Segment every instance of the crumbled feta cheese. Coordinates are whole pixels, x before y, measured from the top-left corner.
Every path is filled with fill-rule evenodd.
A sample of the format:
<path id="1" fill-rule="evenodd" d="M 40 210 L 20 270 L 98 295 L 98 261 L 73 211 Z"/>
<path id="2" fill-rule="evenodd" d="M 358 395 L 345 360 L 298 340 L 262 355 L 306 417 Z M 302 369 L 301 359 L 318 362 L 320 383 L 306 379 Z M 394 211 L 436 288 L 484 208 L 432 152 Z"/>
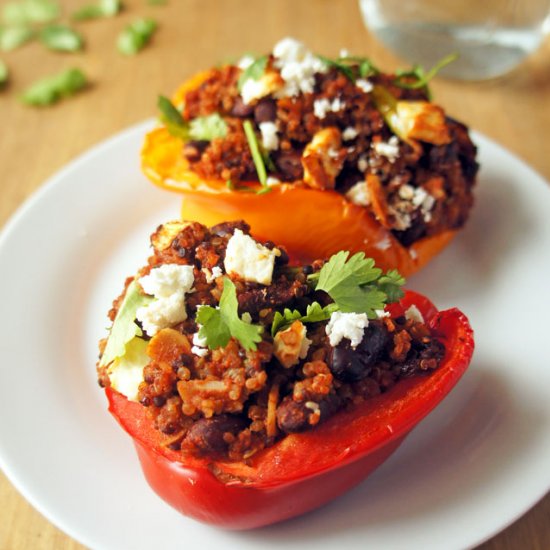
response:
<path id="1" fill-rule="evenodd" d="M 415 192 L 415 190 L 413 186 L 407 184 L 400 186 L 398 193 L 399 197 L 405 200 L 411 201 L 413 199 Z"/>
<path id="2" fill-rule="evenodd" d="M 357 87 L 361 89 L 364 93 L 371 93 L 374 87 L 372 83 L 369 80 L 365 79 L 357 79 L 355 83 Z"/>
<path id="3" fill-rule="evenodd" d="M 339 56 L 341 59 L 349 57 L 349 51 L 346 49 L 341 49 L 339 55 Z"/>
<path id="4" fill-rule="evenodd" d="M 278 94 L 279 97 L 291 97 L 299 95 L 300 92 L 305 93 L 312 93 L 314 89 L 315 79 L 315 73 L 323 73 L 327 71 L 327 66 L 300 42 L 291 38 L 285 38 L 278 42 L 273 49 L 274 67 L 280 70 L 280 74 L 285 83 L 284 87 Z"/>
<path id="5" fill-rule="evenodd" d="M 350 141 L 356 138 L 358 134 L 358 131 L 353 127 L 347 127 L 343 130 L 342 135 L 342 137 L 344 141 Z"/>
<path id="6" fill-rule="evenodd" d="M 331 101 L 326 98 L 322 98 L 314 101 L 313 107 L 315 116 L 320 119 L 324 119 L 329 112 L 336 112 L 340 111 L 345 107 L 345 103 L 339 98 L 336 98 Z"/>
<path id="7" fill-rule="evenodd" d="M 405 319 L 420 323 L 424 323 L 424 319 L 419 309 L 413 304 L 405 311 Z"/>
<path id="8" fill-rule="evenodd" d="M 370 196 L 369 191 L 367 187 L 366 181 L 360 181 L 355 184 L 347 191 L 345 195 L 348 200 L 353 203 L 360 206 L 368 206 L 370 203 Z"/>
<path id="9" fill-rule="evenodd" d="M 240 69 L 245 70 L 249 68 L 254 62 L 254 57 L 250 55 L 245 55 L 238 61 L 237 65 Z"/>
<path id="10" fill-rule="evenodd" d="M 277 247 L 272 250 L 258 243 L 248 235 L 245 235 L 240 229 L 236 229 L 234 233 L 227 243 L 226 254 L 224 264 L 226 273 L 234 273 L 241 277 L 246 281 L 255 282 L 266 285 L 271 284 L 275 258 L 281 254 Z"/>
<path id="11" fill-rule="evenodd" d="M 307 338 L 307 331 L 305 326 L 301 321 L 295 320 L 290 327 L 277 333 L 274 338 L 274 355 L 285 368 L 289 368 L 297 364 L 300 359 L 305 359 L 312 341 Z"/>
<path id="12" fill-rule="evenodd" d="M 205 337 L 201 337 L 197 331 L 193 336 L 192 340 L 193 344 L 191 351 L 194 354 L 200 357 L 205 357 L 208 353 L 207 344 L 207 340 Z M 199 329 L 200 331 L 200 324 Z"/>
<path id="13" fill-rule="evenodd" d="M 271 186 L 280 184 L 281 182 L 279 179 L 273 176 L 267 176 L 266 183 L 267 186 Z"/>
<path id="14" fill-rule="evenodd" d="M 385 309 L 381 309 L 379 310 L 375 310 L 375 312 L 378 318 L 380 319 L 388 317 L 390 317 L 390 313 L 389 312 L 384 310 Z"/>
<path id="15" fill-rule="evenodd" d="M 338 311 L 332 313 L 329 322 L 326 327 L 326 333 L 329 337 L 330 346 L 335 347 L 341 342 L 343 338 L 349 339 L 353 350 L 357 347 L 362 340 L 364 335 L 364 330 L 368 325 L 368 319 L 366 313 L 345 313 Z"/>
<path id="16" fill-rule="evenodd" d="M 211 271 L 207 268 L 202 268 L 202 272 L 206 275 L 205 276 L 207 283 L 211 283 L 217 278 L 224 274 L 223 273 L 222 269 L 218 266 L 214 266 Z"/>
<path id="17" fill-rule="evenodd" d="M 175 293 L 168 297 L 158 298 L 146 306 L 141 307 L 137 310 L 136 315 L 146 333 L 150 336 L 154 336 L 161 329 L 173 326 L 185 320 L 187 316 L 185 305 L 185 292 L 181 291 Z"/>
<path id="18" fill-rule="evenodd" d="M 389 163 L 394 163 L 399 156 L 399 140 L 397 136 L 393 136 L 386 142 L 373 142 L 372 147 L 376 152 L 379 156 L 385 156 L 391 162 Z"/>
<path id="19" fill-rule="evenodd" d="M 273 122 L 261 122 L 259 126 L 262 138 L 262 144 L 265 149 L 269 151 L 278 149 L 279 145 L 279 139 L 277 133 L 277 125 Z"/>
<path id="20" fill-rule="evenodd" d="M 151 337 L 160 330 L 174 325 L 186 319 L 187 315 L 185 307 L 185 294 L 191 291 L 194 283 L 193 266 L 174 264 L 163 264 L 162 266 L 152 269 L 150 273 L 138 280 L 145 293 L 154 296 L 155 300 L 146 306 L 140 307 L 136 313 L 136 317 L 141 323 L 146 333 Z"/>
<path id="21" fill-rule="evenodd" d="M 194 284 L 193 266 L 174 264 L 164 264 L 159 267 L 152 269 L 149 274 L 140 278 L 138 282 L 146 294 L 152 295 L 156 298 L 166 298 L 179 291 L 189 292 Z"/>
<path id="22" fill-rule="evenodd" d="M 270 93 L 270 91 L 264 80 L 260 79 L 256 80 L 249 77 L 243 84 L 241 88 L 241 96 L 243 100 L 243 103 L 248 104 L 257 99 L 264 97 Z"/>
<path id="23" fill-rule="evenodd" d="M 367 171 L 368 167 L 368 161 L 366 157 L 364 156 L 362 156 L 358 159 L 357 166 L 359 170 L 359 171 L 363 173 Z"/>

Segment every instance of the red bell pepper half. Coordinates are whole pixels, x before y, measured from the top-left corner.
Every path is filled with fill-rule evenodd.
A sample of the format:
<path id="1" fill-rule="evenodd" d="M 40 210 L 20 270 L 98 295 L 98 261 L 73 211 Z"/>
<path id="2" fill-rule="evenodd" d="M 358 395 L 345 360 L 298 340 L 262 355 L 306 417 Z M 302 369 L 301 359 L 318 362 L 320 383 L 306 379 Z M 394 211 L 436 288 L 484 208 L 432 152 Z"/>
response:
<path id="1" fill-rule="evenodd" d="M 309 432 L 288 435 L 277 443 L 254 456 L 246 463 L 217 462 L 207 458 L 184 456 L 162 445 L 163 435 L 154 428 L 143 406 L 126 398 L 110 388 L 106 389 L 110 411 L 133 439 L 146 479 L 157 494 L 184 515 L 228 529 L 248 529 L 270 524 L 299 515 L 322 505 L 359 483 L 392 454 L 410 431 L 450 392 L 467 368 L 474 349 L 473 332 L 465 315 L 455 308 L 439 312 L 429 300 L 420 294 L 408 291 L 400 302 L 387 307 L 393 318 L 402 315 L 411 304 L 416 305 L 433 331 L 446 345 L 446 353 L 438 369 L 428 375 L 402 380 L 387 392 L 370 399 L 351 410 L 340 412 Z"/>

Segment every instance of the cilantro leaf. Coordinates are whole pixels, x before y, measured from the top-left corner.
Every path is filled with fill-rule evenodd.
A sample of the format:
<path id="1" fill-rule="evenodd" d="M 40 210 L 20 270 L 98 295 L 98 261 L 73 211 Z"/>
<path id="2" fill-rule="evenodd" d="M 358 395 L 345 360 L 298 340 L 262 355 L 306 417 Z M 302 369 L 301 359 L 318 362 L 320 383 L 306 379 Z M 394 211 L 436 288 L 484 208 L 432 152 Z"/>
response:
<path id="1" fill-rule="evenodd" d="M 380 269 L 374 266 L 374 260 L 365 257 L 364 252 L 357 253 L 349 258 L 349 251 L 342 251 L 332 256 L 319 272 L 308 276 L 308 280 L 315 283 L 315 290 L 323 290 L 332 298 L 340 311 L 347 312 L 366 313 L 369 318 L 377 318 L 376 310 L 383 309 L 386 303 L 399 299 L 402 292 L 399 287 L 405 282 L 397 271 L 393 270 L 384 275 Z"/>
<path id="2" fill-rule="evenodd" d="M 9 71 L 6 64 L 1 60 L 0 61 L 0 88 L 2 87 L 8 82 L 9 78 Z"/>
<path id="3" fill-rule="evenodd" d="M 268 60 L 268 56 L 264 55 L 256 59 L 243 71 L 238 80 L 237 84 L 239 92 L 241 91 L 244 84 L 248 79 L 258 80 L 262 77 L 265 72 Z"/>
<path id="4" fill-rule="evenodd" d="M 379 279 L 378 284 L 382 291 L 386 293 L 387 297 L 387 303 L 391 303 L 399 301 L 403 297 L 404 293 L 401 286 L 405 284 L 405 278 L 395 269 L 389 271 Z"/>
<path id="5" fill-rule="evenodd" d="M 335 68 L 343 74 L 349 80 L 354 83 L 356 79 L 352 69 L 344 63 L 343 64 L 341 59 L 337 60 L 333 60 L 329 58 L 320 55 L 316 55 L 323 63 L 329 67 Z"/>
<path id="6" fill-rule="evenodd" d="M 119 35 L 117 41 L 117 50 L 124 55 L 130 56 L 136 54 L 146 46 L 152 37 L 157 28 L 157 22 L 150 18 L 142 18 L 132 21 Z"/>
<path id="7" fill-rule="evenodd" d="M 81 34 L 67 26 L 54 24 L 43 28 L 40 33 L 40 41 L 49 49 L 54 51 L 73 52 L 83 49 L 83 41 Z"/>
<path id="8" fill-rule="evenodd" d="M 154 299 L 142 293 L 138 283 L 134 280 L 128 287 L 125 295 L 112 326 L 105 349 L 102 356 L 100 364 L 107 365 L 116 358 L 124 356 L 126 349 L 126 345 L 136 336 L 142 336 L 142 331 L 139 326 L 135 323 L 136 313 L 139 308 L 148 304 Z"/>
<path id="9" fill-rule="evenodd" d="M 61 11 L 58 2 L 51 0 L 23 0 L 19 2 L 11 2 L 6 4 L 3 9 L 3 18 L 4 22 L 10 25 L 25 25 L 31 23 L 47 23 L 52 21 L 59 17 Z"/>
<path id="10" fill-rule="evenodd" d="M 23 103 L 33 106 L 46 106 L 54 103 L 65 97 L 71 96 L 81 90 L 88 84 L 85 76 L 79 69 L 73 68 L 53 76 L 45 78 L 36 82 L 24 91 L 20 99 Z"/>
<path id="11" fill-rule="evenodd" d="M 192 139 L 210 141 L 216 138 L 222 138 L 226 136 L 227 132 L 227 125 L 224 119 L 217 113 L 213 113 L 212 115 L 197 117 L 189 122 L 189 134 Z"/>
<path id="12" fill-rule="evenodd" d="M 24 26 L 18 26 L 14 27 L 4 27 L 0 28 L 0 50 L 5 51 L 11 51 L 21 46 L 32 39 L 34 36 L 34 32 L 30 27 Z"/>
<path id="13" fill-rule="evenodd" d="M 225 121 L 217 112 L 210 115 L 197 117 L 188 122 L 183 117 L 181 113 L 175 105 L 166 97 L 159 95 L 157 103 L 160 113 L 160 119 L 170 134 L 185 141 L 192 139 L 210 141 L 215 138 L 221 137 L 225 137 L 227 133 L 227 125 Z"/>
<path id="14" fill-rule="evenodd" d="M 91 19 L 112 17 L 118 14 L 122 9 L 122 4 L 120 0 L 99 0 L 97 3 L 84 6 L 76 11 L 72 16 L 72 19 L 82 21 Z"/>
<path id="15" fill-rule="evenodd" d="M 314 302 L 308 305 L 305 316 L 303 315 L 297 310 L 284 309 L 283 313 L 276 311 L 274 317 L 271 329 L 272 336 L 274 336 L 277 332 L 286 328 L 291 325 L 293 321 L 298 320 L 304 323 L 311 323 L 323 321 L 329 319 L 332 313 L 338 309 L 337 304 L 330 304 L 324 307 L 322 307 L 318 302 Z"/>
<path id="16" fill-rule="evenodd" d="M 226 346 L 232 336 L 239 341 L 242 347 L 248 350 L 257 350 L 256 344 L 261 341 L 262 326 L 247 323 L 238 316 L 238 303 L 235 285 L 228 277 L 224 277 L 224 285 L 218 309 L 207 305 L 198 309 L 196 320 L 202 326 L 199 330 L 199 336 L 206 339 L 207 345 L 211 350 Z"/>

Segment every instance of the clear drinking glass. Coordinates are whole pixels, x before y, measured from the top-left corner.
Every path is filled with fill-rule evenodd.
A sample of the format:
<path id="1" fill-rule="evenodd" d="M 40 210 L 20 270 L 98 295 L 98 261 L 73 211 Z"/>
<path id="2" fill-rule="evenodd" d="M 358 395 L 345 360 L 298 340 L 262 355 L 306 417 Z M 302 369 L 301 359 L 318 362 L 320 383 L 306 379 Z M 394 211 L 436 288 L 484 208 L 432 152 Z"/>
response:
<path id="1" fill-rule="evenodd" d="M 526 57 L 537 49 L 550 29 L 550 0 L 358 0 L 365 24 L 386 46 L 411 63 L 420 63 L 427 67 L 432 66 L 440 59 L 449 53 L 459 53 L 459 58 L 441 71 L 441 75 L 468 80 L 487 79 L 505 74 L 517 66 Z"/>

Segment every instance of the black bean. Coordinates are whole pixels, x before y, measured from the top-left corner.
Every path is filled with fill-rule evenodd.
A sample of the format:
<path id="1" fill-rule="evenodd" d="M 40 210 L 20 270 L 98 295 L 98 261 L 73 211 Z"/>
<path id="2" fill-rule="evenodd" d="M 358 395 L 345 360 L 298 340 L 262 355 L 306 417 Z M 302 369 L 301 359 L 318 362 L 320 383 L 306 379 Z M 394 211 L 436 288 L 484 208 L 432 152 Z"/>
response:
<path id="1" fill-rule="evenodd" d="M 264 98 L 258 102 L 254 109 L 254 116 L 256 123 L 269 122 L 273 122 L 276 118 L 276 114 L 277 110 L 275 101 L 270 98 Z"/>
<path id="2" fill-rule="evenodd" d="M 220 237 L 225 237 L 233 234 L 236 229 L 240 229 L 243 233 L 248 234 L 250 230 L 250 226 L 242 220 L 231 222 L 223 222 L 214 226 L 210 229 L 211 233 L 212 233 Z"/>
<path id="3" fill-rule="evenodd" d="M 209 141 L 197 140 L 193 140 L 186 143 L 183 148 L 183 155 L 188 161 L 192 162 L 196 162 L 200 160 L 203 152 L 209 146 Z"/>
<path id="4" fill-rule="evenodd" d="M 301 154 L 296 151 L 289 150 L 280 152 L 276 157 L 274 161 L 278 170 L 281 174 L 284 180 L 289 181 L 300 179 L 303 174 L 303 168 L 301 162 Z"/>
<path id="5" fill-rule="evenodd" d="M 234 117 L 245 118 L 253 114 L 254 109 L 252 105 L 248 105 L 243 102 L 242 98 L 237 96 L 233 107 L 231 113 Z"/>
<path id="6" fill-rule="evenodd" d="M 196 448 L 199 452 L 206 454 L 217 454 L 224 453 L 227 449 L 228 445 L 224 438 L 224 434 L 229 433 L 234 435 L 246 427 L 246 420 L 239 417 L 228 415 L 220 415 L 208 419 L 204 418 L 197 420 L 192 426 L 188 432 L 185 439 L 186 444 L 190 444 Z"/>
<path id="7" fill-rule="evenodd" d="M 334 376 L 338 379 L 347 382 L 353 382 L 361 380 L 367 377 L 371 372 L 372 367 L 378 362 L 384 350 L 389 342 L 390 338 L 386 328 L 380 321 L 371 321 L 366 329 L 362 340 L 355 350 L 352 348 L 349 340 L 345 339 L 337 346 L 333 348 L 329 360 L 329 367 Z"/>
<path id="8" fill-rule="evenodd" d="M 166 402 L 166 398 L 163 396 L 159 396 L 161 395 L 153 397 L 153 402 L 154 406 L 158 407 L 162 407 Z"/>
<path id="9" fill-rule="evenodd" d="M 282 400 L 277 409 L 277 423 L 282 432 L 289 433 L 297 433 L 308 429 L 312 426 L 309 422 L 309 417 L 314 411 L 303 402 L 295 402 L 290 395 Z M 341 408 L 342 402 L 341 398 L 334 394 L 330 394 L 318 402 L 320 415 L 319 422 L 326 420 Z"/>

